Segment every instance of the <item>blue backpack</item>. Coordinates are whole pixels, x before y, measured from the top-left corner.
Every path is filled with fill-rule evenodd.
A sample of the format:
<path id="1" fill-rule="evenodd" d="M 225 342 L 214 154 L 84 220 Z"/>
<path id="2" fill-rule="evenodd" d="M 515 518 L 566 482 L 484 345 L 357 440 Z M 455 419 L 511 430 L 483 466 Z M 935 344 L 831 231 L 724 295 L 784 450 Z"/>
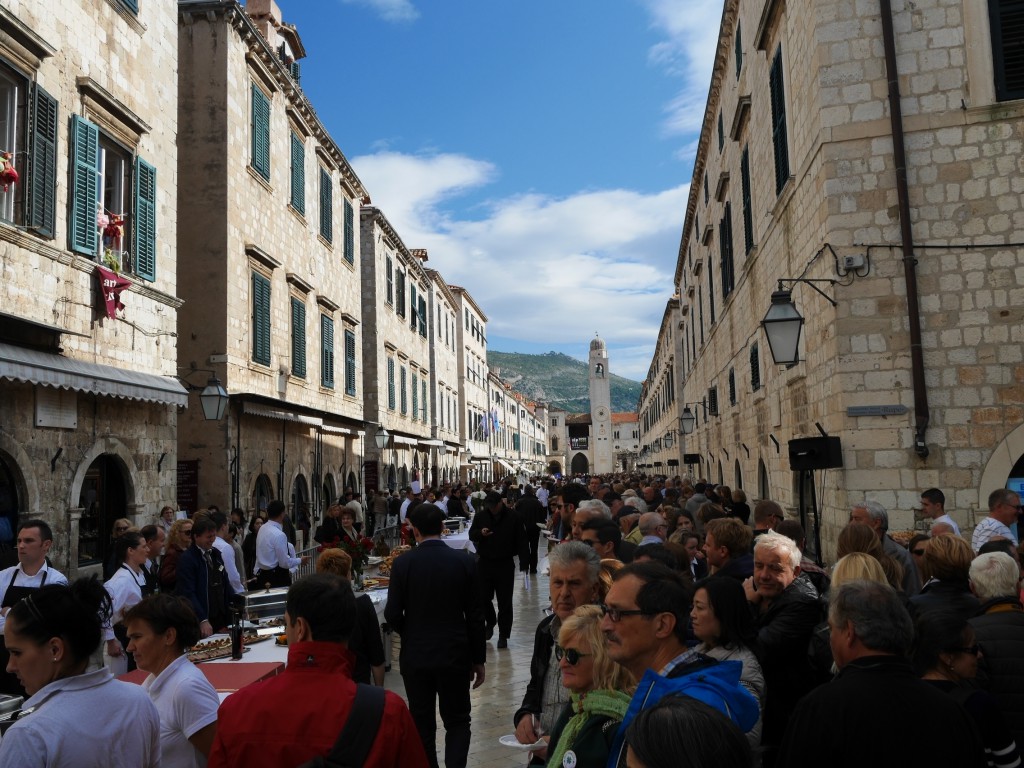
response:
<path id="1" fill-rule="evenodd" d="M 639 683 L 625 716 L 615 736 L 606 768 L 616 768 L 625 761 L 625 734 L 629 725 L 640 711 L 654 705 L 664 697 L 675 694 L 685 695 L 703 702 L 717 709 L 727 716 L 745 733 L 755 726 L 759 716 L 759 703 L 739 682 L 743 664 L 739 661 L 728 660 L 702 668 L 677 678 L 664 677 L 649 669 Z"/>

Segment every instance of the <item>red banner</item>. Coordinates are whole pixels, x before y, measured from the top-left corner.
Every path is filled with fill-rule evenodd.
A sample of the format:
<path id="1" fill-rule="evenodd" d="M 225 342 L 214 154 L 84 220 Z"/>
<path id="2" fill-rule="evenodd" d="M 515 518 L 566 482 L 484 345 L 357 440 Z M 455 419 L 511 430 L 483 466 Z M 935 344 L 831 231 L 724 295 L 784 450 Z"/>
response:
<path id="1" fill-rule="evenodd" d="M 101 298 L 104 304 L 107 317 L 115 319 L 117 310 L 121 310 L 125 308 L 120 299 L 121 292 L 131 288 L 131 282 L 112 271 L 97 265 Z"/>

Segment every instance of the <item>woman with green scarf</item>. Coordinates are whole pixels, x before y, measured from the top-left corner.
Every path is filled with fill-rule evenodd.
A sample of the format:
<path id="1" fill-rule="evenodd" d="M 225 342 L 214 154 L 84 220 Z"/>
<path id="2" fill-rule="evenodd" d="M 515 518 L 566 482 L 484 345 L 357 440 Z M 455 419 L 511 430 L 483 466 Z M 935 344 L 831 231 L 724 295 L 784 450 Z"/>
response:
<path id="1" fill-rule="evenodd" d="M 578 608 L 562 624 L 554 653 L 561 669 L 563 683 L 572 695 L 552 729 L 549 744 L 547 765 L 553 768 L 602 768 L 606 764 L 615 734 L 627 710 L 636 681 L 632 674 L 609 658 L 600 625 L 603 614 L 599 605 L 586 605 Z"/>

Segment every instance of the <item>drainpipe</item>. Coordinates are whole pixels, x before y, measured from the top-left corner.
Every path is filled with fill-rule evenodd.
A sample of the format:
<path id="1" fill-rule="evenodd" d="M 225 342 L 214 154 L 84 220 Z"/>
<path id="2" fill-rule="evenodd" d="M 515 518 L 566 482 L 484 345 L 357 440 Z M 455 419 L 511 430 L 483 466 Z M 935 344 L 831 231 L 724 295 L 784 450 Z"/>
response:
<path id="1" fill-rule="evenodd" d="M 907 295 L 915 421 L 914 450 L 921 459 L 926 459 L 929 454 L 925 436 L 930 419 L 925 381 L 921 333 L 921 324 L 916 275 L 916 262 L 911 225 L 902 114 L 900 100 L 892 10 L 890 0 L 880 0 L 881 22 L 882 26 L 893 142 L 893 156 L 895 167 L 901 235 L 901 245 Z"/>

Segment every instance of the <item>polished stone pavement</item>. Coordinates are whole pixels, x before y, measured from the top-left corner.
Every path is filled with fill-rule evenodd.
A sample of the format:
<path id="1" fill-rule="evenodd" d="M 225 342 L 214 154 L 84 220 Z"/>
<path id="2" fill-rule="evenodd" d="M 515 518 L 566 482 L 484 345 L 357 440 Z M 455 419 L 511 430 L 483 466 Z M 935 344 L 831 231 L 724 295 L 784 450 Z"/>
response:
<path id="1" fill-rule="evenodd" d="M 524 766 L 527 762 L 527 753 L 503 746 L 498 741 L 501 736 L 513 733 L 512 716 L 519 707 L 530 676 L 530 662 L 535 630 L 550 602 L 547 575 L 530 575 L 526 581 L 520 573 L 517 577 L 514 595 L 514 621 L 508 649 L 497 650 L 497 632 L 488 643 L 485 681 L 481 687 L 471 692 L 472 712 L 472 736 L 467 768 Z M 386 675 L 385 687 L 404 696 L 405 692 L 398 664 L 399 640 L 396 636 L 393 651 L 393 667 Z M 438 731 L 437 740 L 439 765 L 444 765 L 444 728 L 438 713 Z"/>

